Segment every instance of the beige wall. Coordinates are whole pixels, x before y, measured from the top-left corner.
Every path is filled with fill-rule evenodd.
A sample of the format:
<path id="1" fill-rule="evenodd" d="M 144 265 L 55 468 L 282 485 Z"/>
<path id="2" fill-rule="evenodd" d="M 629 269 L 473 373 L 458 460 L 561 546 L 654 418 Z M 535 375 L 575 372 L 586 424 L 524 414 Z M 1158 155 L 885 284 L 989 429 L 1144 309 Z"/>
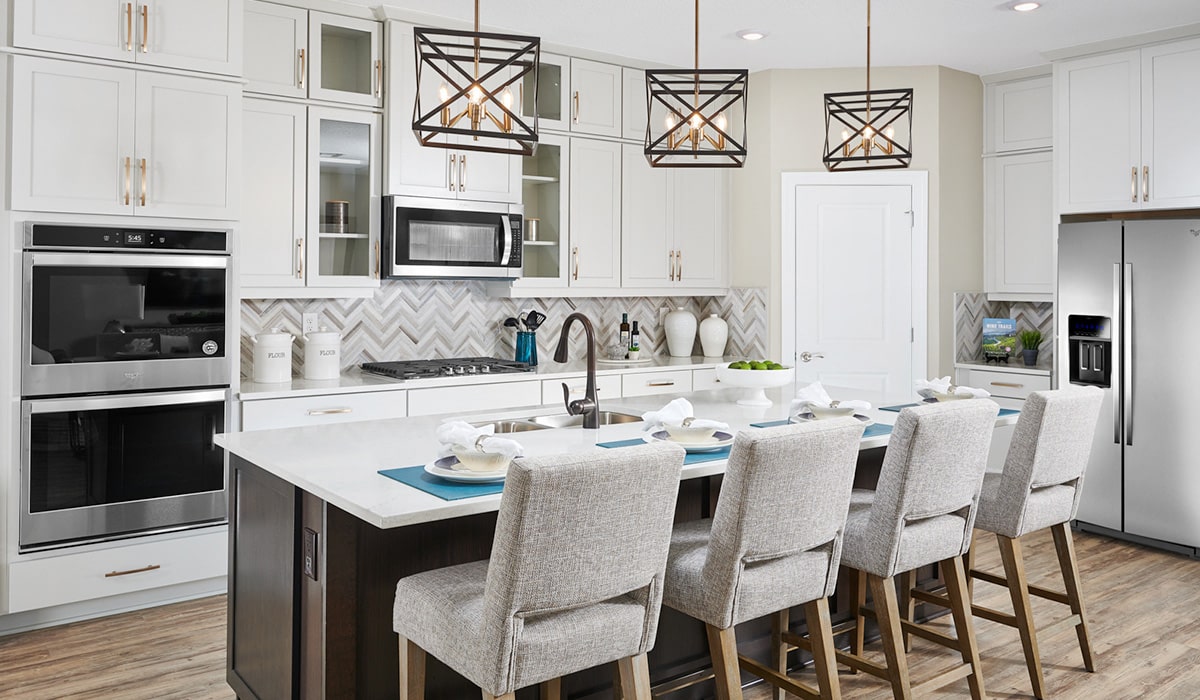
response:
<path id="1" fill-rule="evenodd" d="M 929 171 L 929 317 L 928 340 L 930 373 L 949 374 L 953 364 L 953 291 L 982 289 L 982 86 L 979 77 L 936 66 L 873 69 L 872 82 L 878 88 L 914 88 L 912 169 Z M 821 160 L 824 144 L 824 93 L 860 89 L 864 87 L 864 70 L 858 69 L 772 70 L 752 74 L 749 87 L 748 164 L 733 175 L 732 285 L 740 287 L 767 287 L 771 355 L 781 354 L 780 326 L 781 173 L 825 171 Z"/>

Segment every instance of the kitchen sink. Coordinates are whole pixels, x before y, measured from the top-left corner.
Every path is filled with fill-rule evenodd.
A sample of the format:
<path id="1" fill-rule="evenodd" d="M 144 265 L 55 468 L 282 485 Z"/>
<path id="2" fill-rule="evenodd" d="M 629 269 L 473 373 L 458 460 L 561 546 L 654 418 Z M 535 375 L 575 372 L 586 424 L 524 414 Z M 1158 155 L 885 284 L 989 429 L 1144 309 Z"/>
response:
<path id="1" fill-rule="evenodd" d="M 540 426 L 551 428 L 582 427 L 583 422 L 583 415 L 553 414 L 532 417 L 527 420 Z M 600 411 L 598 418 L 599 425 L 608 425 L 641 422 L 642 418 L 638 415 L 611 411 Z"/>
<path id="2" fill-rule="evenodd" d="M 489 421 L 475 422 L 471 424 L 475 427 L 482 428 L 491 425 L 494 430 L 494 434 L 506 434 L 540 430 L 547 429 L 552 426 L 541 425 L 525 420 L 497 420 Z"/>

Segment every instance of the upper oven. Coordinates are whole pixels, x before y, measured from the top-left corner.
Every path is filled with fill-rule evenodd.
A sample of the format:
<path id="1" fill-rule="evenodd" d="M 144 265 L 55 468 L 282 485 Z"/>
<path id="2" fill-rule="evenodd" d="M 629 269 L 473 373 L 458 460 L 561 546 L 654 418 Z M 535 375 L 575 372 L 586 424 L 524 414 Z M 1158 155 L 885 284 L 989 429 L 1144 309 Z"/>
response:
<path id="1" fill-rule="evenodd" d="M 230 377 L 230 327 L 226 322 L 232 294 L 227 231 L 169 230 L 27 224 L 23 257 L 22 342 L 22 396 L 35 396 L 227 385 Z"/>
<path id="2" fill-rule="evenodd" d="M 383 200 L 383 277 L 388 278 L 426 277 L 443 278 L 516 278 L 522 276 L 522 209 L 521 205 L 395 196 L 385 196 Z"/>

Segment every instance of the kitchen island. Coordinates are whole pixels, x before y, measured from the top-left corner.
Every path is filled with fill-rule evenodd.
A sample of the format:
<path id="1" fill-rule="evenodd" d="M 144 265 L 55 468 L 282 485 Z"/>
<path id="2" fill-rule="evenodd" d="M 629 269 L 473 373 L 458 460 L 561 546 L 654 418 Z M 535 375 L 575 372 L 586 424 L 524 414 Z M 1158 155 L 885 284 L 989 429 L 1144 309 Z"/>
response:
<path id="1" fill-rule="evenodd" d="M 431 463 L 437 456 L 436 426 L 449 417 L 471 420 L 519 418 L 562 412 L 545 406 L 478 414 L 431 416 L 221 435 L 216 442 L 231 453 L 230 558 L 228 680 L 240 697 L 277 698 L 302 697 L 396 697 L 398 644 L 390 626 L 395 581 L 412 573 L 488 557 L 500 495 L 447 501 L 379 475 L 378 470 Z M 703 626 L 665 608 L 656 646 L 649 659 L 654 682 L 692 673 L 709 665 Z M 725 421 L 736 431 L 757 423 L 786 419 L 795 386 L 767 391 L 774 404 L 767 408 L 737 406 L 741 390 L 727 389 L 689 393 L 697 416 Z M 603 450 L 595 443 L 641 437 L 643 423 L 629 423 L 588 430 L 567 427 L 515 434 L 528 455 Z M 711 517 L 726 461 L 722 460 L 684 466 L 675 520 Z M 427 691 L 429 699 L 477 696 L 477 690 L 431 659 Z M 568 698 L 607 697 L 612 674 L 594 668 L 566 679 Z M 872 486 L 888 436 L 864 437 L 856 485 Z M 662 407 L 673 395 L 605 401 L 601 409 L 636 414 Z M 875 406 L 906 402 L 904 397 L 872 397 L 859 392 L 832 392 L 836 397 L 870 399 Z M 876 423 L 893 424 L 897 414 L 876 409 L 868 413 Z M 744 636 L 749 652 L 764 641 L 763 627 Z M 704 697 L 704 685 L 693 688 L 678 697 Z M 998 424 L 1016 421 L 1007 415 Z"/>

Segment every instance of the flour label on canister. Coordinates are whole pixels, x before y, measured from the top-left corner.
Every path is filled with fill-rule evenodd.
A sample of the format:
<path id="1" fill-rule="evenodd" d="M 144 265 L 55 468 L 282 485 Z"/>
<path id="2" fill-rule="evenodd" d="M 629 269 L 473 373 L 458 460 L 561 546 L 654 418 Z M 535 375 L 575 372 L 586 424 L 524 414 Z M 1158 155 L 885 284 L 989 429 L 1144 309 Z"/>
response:
<path id="1" fill-rule="evenodd" d="M 319 355 L 323 357 L 336 357 L 338 354 L 338 350 L 327 349 L 325 350 L 320 350 Z"/>
<path id="2" fill-rule="evenodd" d="M 281 352 L 268 352 L 266 356 L 269 359 L 281 359 L 285 357 L 285 353 Z"/>
<path id="3" fill-rule="evenodd" d="M 219 347 L 218 343 L 213 340 L 207 340 L 202 344 L 201 349 L 204 354 L 209 356 L 214 355 L 218 351 Z"/>

